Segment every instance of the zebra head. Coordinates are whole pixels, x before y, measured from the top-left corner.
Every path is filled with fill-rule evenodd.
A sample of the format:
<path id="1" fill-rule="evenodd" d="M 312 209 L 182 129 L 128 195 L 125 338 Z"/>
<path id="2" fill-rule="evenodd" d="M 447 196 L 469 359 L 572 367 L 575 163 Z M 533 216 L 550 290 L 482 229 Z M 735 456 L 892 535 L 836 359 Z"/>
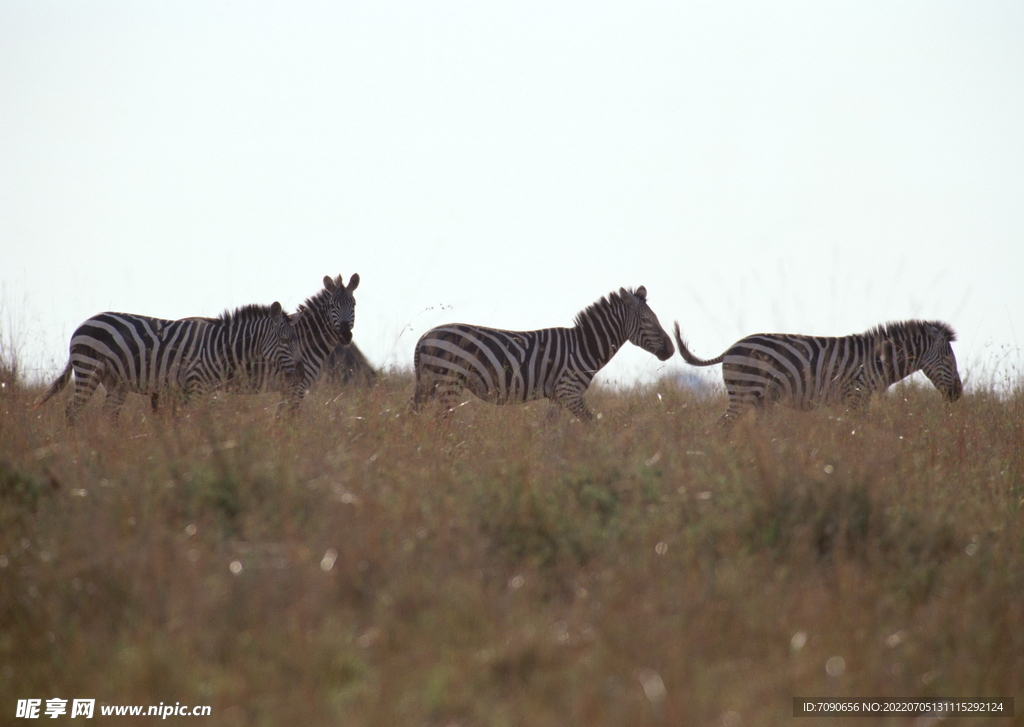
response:
<path id="1" fill-rule="evenodd" d="M 956 340 L 956 334 L 948 324 L 937 321 L 913 321 L 887 324 L 876 329 L 882 338 L 876 346 L 880 354 L 880 364 L 885 373 L 885 386 L 920 370 L 942 394 L 949 401 L 956 401 L 962 395 L 962 385 L 951 343 Z"/>
<path id="2" fill-rule="evenodd" d="M 633 291 L 621 287 L 620 296 L 624 302 L 626 314 L 625 327 L 627 338 L 630 342 L 654 355 L 661 361 L 671 358 L 675 350 L 669 334 L 662 328 L 656 315 L 647 304 L 647 293 L 644 285 Z"/>
<path id="3" fill-rule="evenodd" d="M 284 312 L 280 303 L 275 301 L 270 308 L 270 325 L 266 335 L 262 337 L 261 355 L 265 361 L 274 362 L 286 378 L 293 379 L 302 375 L 302 363 L 297 332 L 291 324 L 289 316 Z"/>
<path id="4" fill-rule="evenodd" d="M 355 300 L 353 294 L 359 283 L 360 279 L 358 274 L 352 274 L 349 283 L 346 287 L 340 274 L 334 280 L 329 276 L 324 277 L 324 290 L 318 298 L 323 297 L 322 302 L 330 329 L 342 344 L 351 344 L 355 313 Z"/>
<path id="5" fill-rule="evenodd" d="M 957 337 L 951 326 L 941 322 L 923 322 L 924 337 L 919 357 L 920 368 L 925 375 L 948 401 L 956 401 L 962 395 L 962 382 L 958 372 L 956 359 L 951 344 Z"/>

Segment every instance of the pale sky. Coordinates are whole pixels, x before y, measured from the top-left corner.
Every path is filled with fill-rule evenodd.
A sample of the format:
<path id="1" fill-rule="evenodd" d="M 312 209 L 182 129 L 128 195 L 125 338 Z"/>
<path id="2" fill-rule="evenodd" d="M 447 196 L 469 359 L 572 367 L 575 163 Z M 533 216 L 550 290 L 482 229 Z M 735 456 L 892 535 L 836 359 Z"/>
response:
<path id="1" fill-rule="evenodd" d="M 372 3 L 0 2 L 0 333 L 16 341 L 29 376 L 49 379 L 67 362 L 69 336 L 85 318 L 108 309 L 176 319 L 277 300 L 290 310 L 320 289 L 323 275 L 360 273 L 355 340 L 375 365 L 411 367 L 414 341 L 431 326 L 454 321 L 517 329 L 571 325 L 577 312 L 613 289 L 644 285 L 666 331 L 679 319 L 695 354 L 712 357 L 746 334 L 775 331 L 827 335 L 855 334 L 888 320 L 940 318 L 958 330 L 960 371 L 975 383 L 1022 376 L 1024 338 L 1024 3 L 1008 2 L 601 3 Z M 689 369 L 677 355 L 665 364 L 629 345 L 606 370 L 602 380 L 626 384 Z"/>

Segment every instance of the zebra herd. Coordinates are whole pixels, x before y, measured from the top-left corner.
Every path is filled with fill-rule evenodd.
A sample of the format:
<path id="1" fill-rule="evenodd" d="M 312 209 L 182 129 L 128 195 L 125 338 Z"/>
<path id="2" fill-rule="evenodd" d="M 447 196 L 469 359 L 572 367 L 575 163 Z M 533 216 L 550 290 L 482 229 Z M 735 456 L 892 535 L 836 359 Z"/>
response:
<path id="1" fill-rule="evenodd" d="M 248 306 L 215 318 L 188 318 L 172 321 L 125 313 L 102 313 L 83 322 L 71 337 L 69 362 L 40 402 L 40 406 L 64 388 L 74 372 L 75 392 L 65 411 L 71 422 L 101 383 L 107 391 L 104 408 L 115 419 L 128 393 L 150 394 L 155 409 L 160 392 L 173 392 L 186 400 L 195 394 L 219 388 L 250 392 L 273 388 L 285 388 L 291 409 L 295 410 L 337 344 L 350 344 L 355 311 L 354 291 L 360 282 L 356 273 L 345 286 L 340 275 L 334 279 L 325 275 L 323 289 L 303 303 L 295 314 L 286 315 L 277 301 L 272 306 Z"/>
<path id="2" fill-rule="evenodd" d="M 102 313 L 87 320 L 72 334 L 68 364 L 40 401 L 40 406 L 64 388 L 74 373 L 75 392 L 65 411 L 71 422 L 101 383 L 106 391 L 105 410 L 115 418 L 128 393 L 150 394 L 154 410 L 163 391 L 183 399 L 219 388 L 242 392 L 283 391 L 289 410 L 297 410 L 305 393 L 329 363 L 345 356 L 352 371 L 368 366 L 358 350 L 339 353 L 352 339 L 358 273 L 345 285 L 341 276 L 323 278 L 324 287 L 289 316 L 277 302 L 270 306 L 250 305 L 214 318 L 187 318 L 173 321 L 121 313 Z M 594 418 L 582 397 L 595 376 L 627 341 L 665 361 L 674 355 L 673 341 L 649 306 L 645 286 L 609 293 L 577 314 L 574 327 L 511 331 L 458 323 L 435 327 L 420 336 L 414 352 L 415 389 L 411 405 L 414 411 L 436 399 L 448 413 L 465 390 L 492 404 L 515 404 L 545 398 L 566 408 L 581 421 Z M 880 325 L 862 334 L 835 338 L 782 334 L 758 334 L 742 338 L 717 357 L 706 361 L 691 354 L 676 322 L 675 340 L 683 360 L 696 367 L 721 364 L 730 405 L 720 421 L 728 425 L 745 411 L 779 403 L 801 410 L 837 404 L 859 409 L 872 395 L 920 370 L 950 402 L 960 398 L 962 385 L 952 347 L 955 331 L 943 322 L 914 320 Z"/>

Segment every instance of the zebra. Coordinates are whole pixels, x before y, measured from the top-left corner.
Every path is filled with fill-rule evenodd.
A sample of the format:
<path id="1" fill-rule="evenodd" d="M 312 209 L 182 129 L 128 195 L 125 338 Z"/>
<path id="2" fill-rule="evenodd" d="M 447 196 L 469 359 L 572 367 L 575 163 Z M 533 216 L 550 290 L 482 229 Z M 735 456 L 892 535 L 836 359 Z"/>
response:
<path id="1" fill-rule="evenodd" d="M 71 424 L 101 383 L 106 391 L 104 409 L 115 421 L 128 393 L 151 394 L 154 408 L 159 391 L 178 391 L 186 401 L 190 396 L 223 387 L 258 390 L 270 385 L 275 377 L 282 376 L 290 385 L 292 400 L 301 396 L 297 363 L 297 336 L 280 304 L 276 302 L 270 306 L 248 305 L 214 318 L 190 318 L 168 320 L 127 313 L 107 312 L 96 315 L 82 323 L 71 337 L 69 362 L 36 406 L 41 406 L 64 388 L 74 374 L 76 392 L 66 408 L 66 415 Z"/>
<path id="2" fill-rule="evenodd" d="M 373 367 L 356 344 L 353 342 L 347 345 L 339 343 L 332 351 L 325 362 L 323 368 L 327 373 L 326 377 L 332 385 L 352 385 L 360 387 L 372 387 L 377 383 L 378 373 Z"/>
<path id="3" fill-rule="evenodd" d="M 360 277 L 356 272 L 351 277 L 346 287 L 340 274 L 334 279 L 326 275 L 323 280 L 324 288 L 301 304 L 295 313 L 289 316 L 290 323 L 296 334 L 300 388 L 304 394 L 318 377 L 327 360 L 338 344 L 351 344 L 355 315 L 355 300 L 353 294 L 360 281 Z"/>
<path id="4" fill-rule="evenodd" d="M 602 298 L 578 314 L 573 328 L 550 328 L 531 331 L 508 331 L 457 323 L 436 327 L 425 333 L 416 344 L 414 358 L 416 386 L 411 408 L 418 411 L 426 401 L 439 397 L 447 412 L 451 409 L 461 389 L 465 388 L 478 397 L 493 404 L 516 404 L 543 398 L 564 406 L 580 420 L 589 421 L 594 417 L 582 397 L 598 371 L 605 366 L 627 340 L 665 361 L 674 354 L 673 342 L 647 304 L 647 291 L 643 285 L 634 291 L 623 288 Z"/>
<path id="5" fill-rule="evenodd" d="M 740 339 L 717 358 L 705 360 L 692 355 L 681 335 L 678 321 L 675 325 L 675 336 L 681 356 L 692 366 L 709 366 L 721 363 L 730 405 L 719 422 L 727 425 L 749 408 L 763 409 L 769 404 L 778 402 L 798 410 L 809 410 L 821 405 L 843 404 L 852 410 L 863 407 L 873 393 L 882 391 L 920 369 L 949 402 L 959 399 L 962 393 L 962 385 L 951 343 L 957 339 L 954 330 L 945 322 L 910 320 L 885 323 L 863 333 L 841 337 L 819 337 L 789 334 L 756 334 Z"/>
<path id="6" fill-rule="evenodd" d="M 358 274 L 353 274 L 346 288 L 341 275 L 333 279 L 326 275 L 323 280 L 324 288 L 299 306 L 296 312 L 287 317 L 295 336 L 294 344 L 296 380 L 285 379 L 284 383 L 289 387 L 288 408 L 293 415 L 299 407 L 303 397 L 320 374 L 326 362 L 337 346 L 351 344 L 355 302 L 352 293 L 359 284 L 360 278 Z M 258 377 L 248 381 L 250 392 L 264 383 Z M 279 379 L 271 382 L 271 386 L 282 383 Z M 154 393 L 153 406 L 155 411 L 157 399 Z"/>

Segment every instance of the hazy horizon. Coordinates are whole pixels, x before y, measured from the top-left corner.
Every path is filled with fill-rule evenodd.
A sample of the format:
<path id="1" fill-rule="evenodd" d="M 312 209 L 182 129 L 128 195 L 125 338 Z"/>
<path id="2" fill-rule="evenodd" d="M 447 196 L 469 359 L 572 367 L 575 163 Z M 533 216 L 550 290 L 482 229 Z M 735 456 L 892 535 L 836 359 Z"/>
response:
<path id="1" fill-rule="evenodd" d="M 948 321 L 960 334 L 954 349 L 968 381 L 1019 379 L 1024 362 L 1016 332 L 1024 320 L 1024 6 L 1014 3 L 713 5 L 645 2 L 615 9 L 579 3 L 529 4 L 503 9 L 456 3 L 357 6 L 179 3 L 155 7 L 122 2 L 22 4 L 0 1 L 0 333 L 17 344 L 28 377 L 46 381 L 66 363 L 69 335 L 84 319 L 107 309 L 175 319 L 279 300 L 289 311 L 319 290 L 323 276 L 361 274 L 354 340 L 376 366 L 410 368 L 415 339 L 433 325 L 455 321 L 522 330 L 571 325 L 575 314 L 610 291 L 643 285 L 666 331 L 678 319 L 695 353 L 713 357 L 743 335 L 766 330 L 840 336 L 908 317 Z M 626 384 L 694 370 L 677 357 L 663 363 L 628 345 L 598 379 Z"/>

